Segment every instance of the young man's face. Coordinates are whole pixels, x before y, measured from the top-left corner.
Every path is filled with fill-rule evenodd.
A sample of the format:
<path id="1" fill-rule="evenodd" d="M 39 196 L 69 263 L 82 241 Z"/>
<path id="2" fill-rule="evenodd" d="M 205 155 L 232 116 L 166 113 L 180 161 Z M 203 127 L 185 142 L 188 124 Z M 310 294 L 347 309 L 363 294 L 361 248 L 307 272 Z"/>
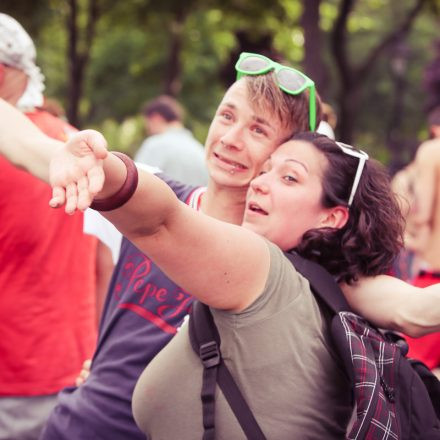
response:
<path id="1" fill-rule="evenodd" d="M 274 116 L 262 110 L 258 111 L 252 107 L 248 97 L 245 78 L 232 85 L 225 95 L 217 110 L 209 130 L 205 146 L 207 164 L 210 176 L 217 184 L 232 187 L 247 187 L 252 179 L 258 174 L 263 163 L 289 134 L 288 130 L 282 126 L 281 122 Z"/>

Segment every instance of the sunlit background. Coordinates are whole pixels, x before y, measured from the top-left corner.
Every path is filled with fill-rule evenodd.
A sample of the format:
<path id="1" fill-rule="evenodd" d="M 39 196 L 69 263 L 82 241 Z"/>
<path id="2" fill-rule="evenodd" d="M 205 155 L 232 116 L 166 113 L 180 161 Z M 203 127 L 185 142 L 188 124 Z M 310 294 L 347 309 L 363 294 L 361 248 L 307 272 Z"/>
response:
<path id="1" fill-rule="evenodd" d="M 376 156 L 394 171 L 410 160 L 418 143 L 427 137 L 426 112 L 440 102 L 440 0 L 434 0 L 204 0 L 126 0 L 1 0 L 0 11 L 11 15 L 23 24 L 36 43 L 39 63 L 46 77 L 46 95 L 62 105 L 70 122 L 78 127 L 93 127 L 103 131 L 113 147 L 134 154 L 145 135 L 138 111 L 145 101 L 159 94 L 168 93 L 179 98 L 187 110 L 186 121 L 202 144 L 215 109 L 225 89 L 234 79 L 233 63 L 241 51 L 259 52 L 297 67 L 313 78 L 322 97 L 334 110 L 338 118 L 336 133 L 339 139 L 360 146 Z"/>

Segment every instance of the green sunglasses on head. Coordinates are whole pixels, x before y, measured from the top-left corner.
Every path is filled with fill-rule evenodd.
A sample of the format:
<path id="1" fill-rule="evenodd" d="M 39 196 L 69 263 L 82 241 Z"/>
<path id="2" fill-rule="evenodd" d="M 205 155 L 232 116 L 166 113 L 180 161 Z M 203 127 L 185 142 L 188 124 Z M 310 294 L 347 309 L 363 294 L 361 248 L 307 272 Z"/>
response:
<path id="1" fill-rule="evenodd" d="M 316 100 L 315 83 L 309 78 L 301 72 L 293 68 L 281 65 L 262 55 L 242 52 L 235 66 L 237 73 L 237 80 L 246 75 L 262 75 L 274 69 L 278 85 L 285 93 L 293 95 L 298 95 L 308 88 L 309 90 L 309 122 L 310 130 L 314 131 L 316 127 Z"/>

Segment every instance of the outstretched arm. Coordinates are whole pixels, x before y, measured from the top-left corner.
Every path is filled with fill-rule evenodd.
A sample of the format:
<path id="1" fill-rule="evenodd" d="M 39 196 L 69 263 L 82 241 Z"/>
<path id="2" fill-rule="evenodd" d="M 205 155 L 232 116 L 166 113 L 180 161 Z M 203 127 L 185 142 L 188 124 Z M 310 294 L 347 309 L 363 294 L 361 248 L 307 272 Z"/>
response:
<path id="1" fill-rule="evenodd" d="M 385 275 L 364 278 L 352 285 L 341 285 L 342 289 L 350 305 L 355 312 L 363 316 L 379 327 L 400 331 L 412 337 L 418 337 L 436 331 L 440 331 L 440 283 L 423 288 L 413 286 L 397 278 Z"/>
<path id="2" fill-rule="evenodd" d="M 167 184 L 152 174 L 139 170 L 139 180 L 137 188 L 132 197 L 120 208 L 103 213 L 124 235 L 146 254 L 172 279 L 185 290 L 209 305 L 218 308 L 239 311 L 250 305 L 263 291 L 269 270 L 269 249 L 264 239 L 246 229 L 219 221 L 196 211 L 179 201 Z M 58 151 L 51 164 L 51 179 L 54 190 L 54 196 L 51 201 L 52 206 L 66 205 L 66 211 L 70 213 L 87 207 L 96 193 L 99 200 L 112 195 L 121 188 L 127 175 L 126 165 L 116 156 L 109 153 L 102 161 L 105 182 L 100 181 L 101 175 L 89 176 L 89 165 L 83 168 L 77 165 L 78 158 L 99 152 L 102 146 L 96 143 L 96 132 L 91 132 L 92 136 L 82 146 L 78 144 L 76 135 L 67 143 L 65 148 Z M 90 191 L 92 177 L 96 177 L 93 192 Z M 99 168 L 101 159 L 95 158 Z"/>
<path id="3" fill-rule="evenodd" d="M 0 154 L 17 166 L 23 168 L 40 179 L 49 183 L 49 165 L 52 159 L 56 159 L 58 150 L 65 144 L 49 137 L 19 111 L 4 100 L 0 99 Z M 87 179 L 80 182 L 83 186 L 87 183 L 87 189 L 92 195 L 96 193 L 102 185 L 103 178 L 100 160 L 107 155 L 106 143 L 101 134 L 91 130 L 86 130 L 76 134 L 71 156 L 74 161 L 71 171 L 72 176 L 79 176 L 84 172 Z M 57 160 L 52 162 L 52 172 L 57 178 Z M 93 152 L 87 145 L 93 145 Z"/>
<path id="4" fill-rule="evenodd" d="M 49 163 L 51 155 L 55 148 L 63 144 L 47 136 L 20 112 L 14 107 L 0 98 L 0 153 L 15 165 L 25 169 L 37 177 L 49 183 Z"/>

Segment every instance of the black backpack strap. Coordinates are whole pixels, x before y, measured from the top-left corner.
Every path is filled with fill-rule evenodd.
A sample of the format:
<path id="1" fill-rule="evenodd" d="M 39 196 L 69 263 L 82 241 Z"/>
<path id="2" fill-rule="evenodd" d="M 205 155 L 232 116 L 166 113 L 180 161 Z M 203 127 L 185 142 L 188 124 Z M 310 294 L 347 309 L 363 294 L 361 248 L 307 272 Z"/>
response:
<path id="1" fill-rule="evenodd" d="M 408 359 L 412 367 L 416 372 L 424 384 L 427 390 L 429 396 L 433 405 L 434 410 L 440 422 L 440 382 L 437 378 L 432 372 L 425 364 L 418 360 L 414 359 Z"/>
<path id="2" fill-rule="evenodd" d="M 209 307 L 198 301 L 194 301 L 189 324 L 189 334 L 192 347 L 201 360 L 204 366 L 203 380 L 201 396 L 203 408 L 203 419 L 204 433 L 203 440 L 213 440 L 215 436 L 215 397 L 216 383 L 217 381 L 234 414 L 248 439 L 257 440 L 262 440 L 266 439 L 230 372 L 223 361 L 220 350 L 220 337 Z"/>
<path id="3" fill-rule="evenodd" d="M 202 303 L 195 301 L 193 304 L 189 324 L 189 329 L 190 341 L 193 349 L 200 358 L 204 368 L 201 394 L 203 417 L 203 423 L 204 431 L 203 440 L 215 440 L 215 392 L 217 380 L 218 367 L 221 361 L 219 345 L 219 335 L 216 328 L 212 329 L 207 321 Z M 206 331 L 203 326 L 208 328 Z M 197 319 L 194 315 L 198 315 Z"/>
<path id="4" fill-rule="evenodd" d="M 337 315 L 340 311 L 352 311 L 346 300 L 339 286 L 329 272 L 319 264 L 312 261 L 308 260 L 293 252 L 284 252 L 285 256 L 291 261 L 297 271 L 305 277 L 309 282 L 311 287 L 316 295 Z"/>

